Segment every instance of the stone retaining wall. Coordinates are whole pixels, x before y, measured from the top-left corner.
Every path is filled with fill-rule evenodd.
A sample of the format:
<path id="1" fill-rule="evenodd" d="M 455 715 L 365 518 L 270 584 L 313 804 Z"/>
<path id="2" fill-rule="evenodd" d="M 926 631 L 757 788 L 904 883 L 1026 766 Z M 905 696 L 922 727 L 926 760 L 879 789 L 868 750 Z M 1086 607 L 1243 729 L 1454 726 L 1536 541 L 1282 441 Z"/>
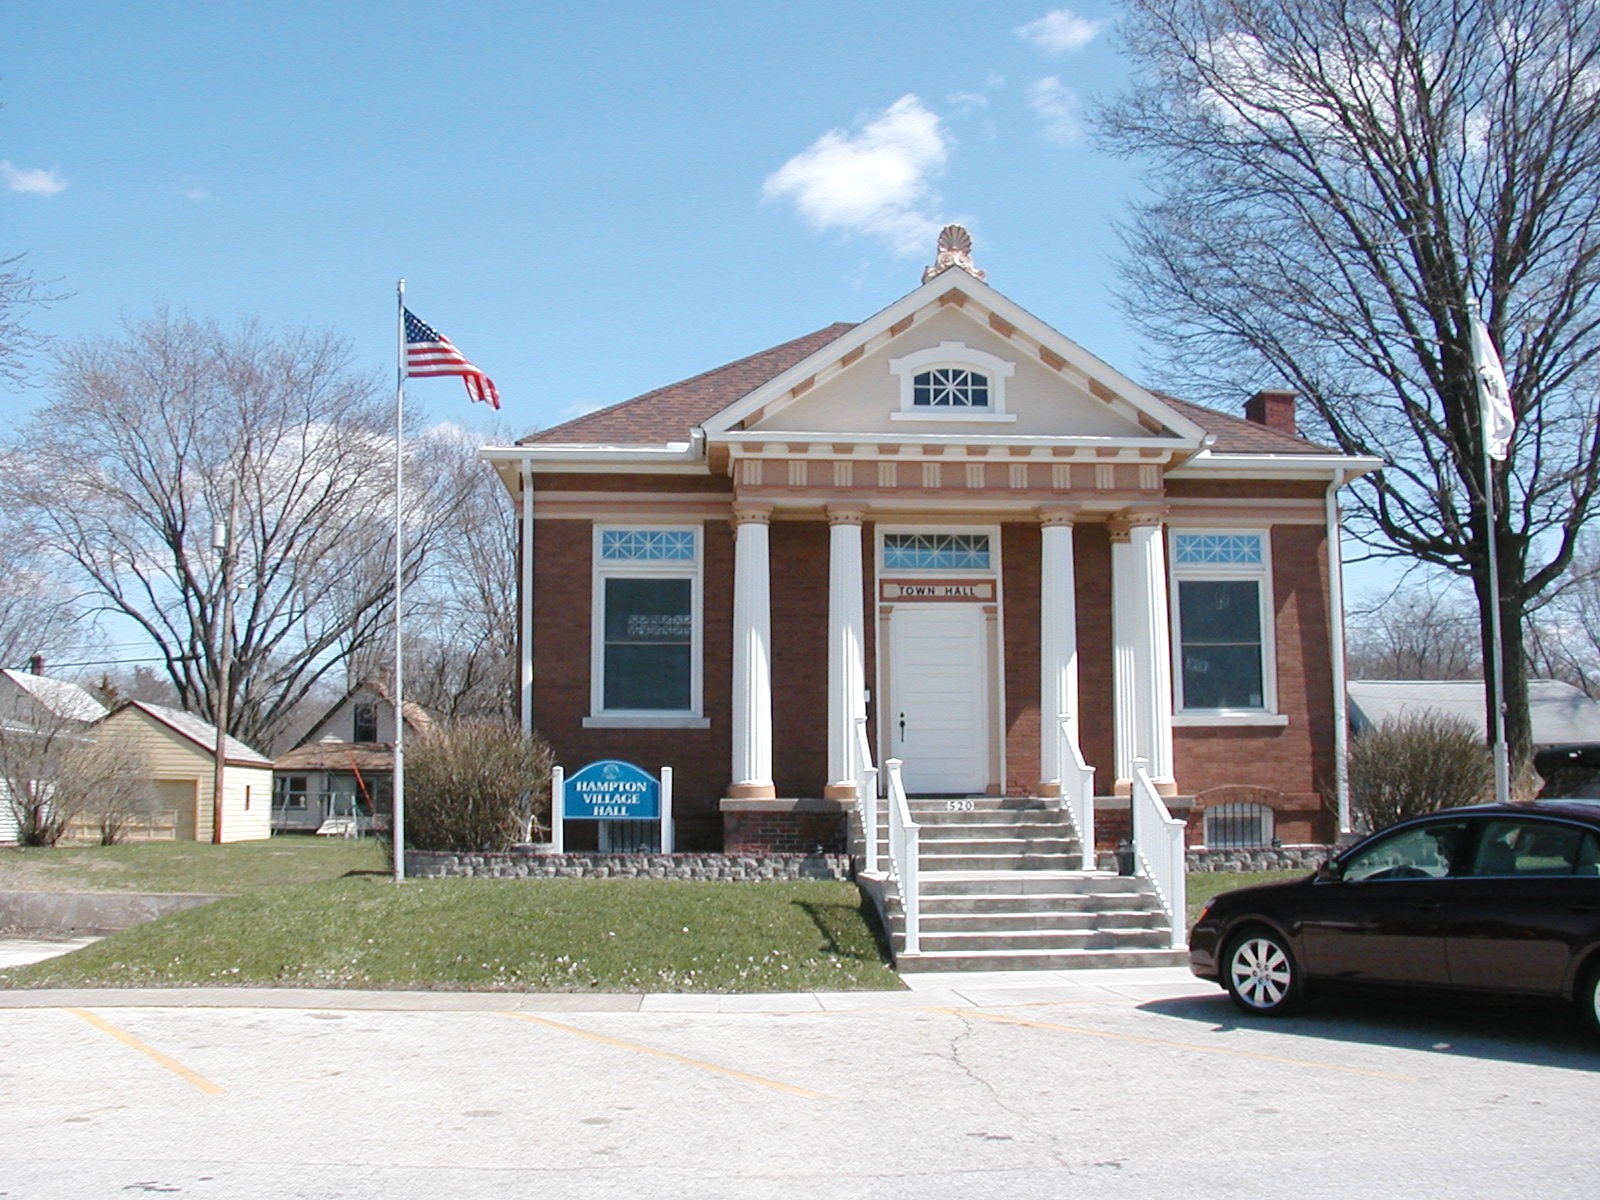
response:
<path id="1" fill-rule="evenodd" d="M 1186 851 L 1186 869 L 1192 873 L 1247 871 L 1297 870 L 1312 871 L 1337 852 L 1337 847 L 1313 844 L 1262 848 L 1234 849 L 1193 848 Z"/>
<path id="2" fill-rule="evenodd" d="M 641 878 L 710 881 L 754 881 L 816 879 L 844 880 L 850 878 L 849 856 L 833 854 L 783 854 L 749 855 L 702 853 L 669 854 L 579 853 L 556 854 L 537 848 L 499 853 L 461 853 L 407 850 L 406 871 L 408 877 L 547 878 Z"/>

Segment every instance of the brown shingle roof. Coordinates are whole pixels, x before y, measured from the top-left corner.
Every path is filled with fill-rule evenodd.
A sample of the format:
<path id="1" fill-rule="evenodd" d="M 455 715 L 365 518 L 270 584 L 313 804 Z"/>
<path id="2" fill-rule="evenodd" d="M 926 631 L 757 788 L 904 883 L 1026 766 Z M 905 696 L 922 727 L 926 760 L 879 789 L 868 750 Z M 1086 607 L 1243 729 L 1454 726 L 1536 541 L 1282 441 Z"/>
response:
<path id="1" fill-rule="evenodd" d="M 688 439 L 690 430 L 855 327 L 850 323 L 836 323 L 813 333 L 706 372 L 525 437 L 518 444 L 583 443 L 614 445 L 656 445 Z"/>
<path id="2" fill-rule="evenodd" d="M 837 323 L 794 340 L 525 437 L 518 444 L 660 445 L 689 438 L 689 431 L 856 327 L 853 323 Z M 1155 391 L 1160 399 L 1216 437 L 1213 452 L 1221 454 L 1317 454 L 1338 453 L 1311 441 Z"/>
<path id="3" fill-rule="evenodd" d="M 1218 454 L 1336 454 L 1340 452 L 1307 440 L 1240 417 L 1236 417 L 1159 392 L 1153 392 L 1163 401 L 1216 437 L 1212 452 Z"/>

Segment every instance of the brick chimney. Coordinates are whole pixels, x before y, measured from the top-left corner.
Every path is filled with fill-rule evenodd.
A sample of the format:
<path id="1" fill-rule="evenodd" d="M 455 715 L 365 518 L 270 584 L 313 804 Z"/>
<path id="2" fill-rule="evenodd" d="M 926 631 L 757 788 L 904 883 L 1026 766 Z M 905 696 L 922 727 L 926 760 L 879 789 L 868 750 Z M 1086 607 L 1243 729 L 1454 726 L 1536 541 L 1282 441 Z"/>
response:
<path id="1" fill-rule="evenodd" d="M 1245 402 L 1245 416 L 1247 420 L 1287 434 L 1298 436 L 1296 413 L 1296 403 L 1299 393 L 1293 390 L 1274 390 L 1262 390 Z"/>
<path id="2" fill-rule="evenodd" d="M 42 677 L 44 673 L 45 660 L 42 654 L 36 653 L 30 658 L 30 667 L 31 673 L 35 676 Z"/>

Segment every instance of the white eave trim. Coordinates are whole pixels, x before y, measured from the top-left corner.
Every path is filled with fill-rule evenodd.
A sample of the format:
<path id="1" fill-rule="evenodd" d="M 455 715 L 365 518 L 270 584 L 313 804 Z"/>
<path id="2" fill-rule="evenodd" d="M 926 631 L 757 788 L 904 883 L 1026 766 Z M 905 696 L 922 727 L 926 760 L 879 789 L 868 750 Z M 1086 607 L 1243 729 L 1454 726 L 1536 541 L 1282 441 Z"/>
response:
<path id="1" fill-rule="evenodd" d="M 615 465 L 656 472 L 704 472 L 704 454 L 691 442 L 675 442 L 657 446 L 622 446 L 598 444 L 555 444 L 528 446 L 490 446 L 479 449 L 478 457 L 489 462 L 517 465 L 531 470 Z"/>
<path id="2" fill-rule="evenodd" d="M 1218 454 L 1206 451 L 1168 472 L 1168 478 L 1175 479 L 1246 475 L 1260 478 L 1283 479 L 1328 479 L 1342 472 L 1344 483 L 1385 466 L 1385 460 L 1376 457 L 1323 454 Z"/>
<path id="3" fill-rule="evenodd" d="M 1176 454 L 1194 453 L 1198 448 L 1196 441 L 1184 438 L 1035 435 L 1000 433 L 914 431 L 879 433 L 849 433 L 806 431 L 759 430 L 708 434 L 708 444 L 725 446 L 735 453 L 750 453 L 750 447 L 810 444 L 870 448 L 889 446 L 903 447 L 925 444 L 943 446 L 1026 447 L 1031 449 L 1138 450 L 1156 450 Z"/>

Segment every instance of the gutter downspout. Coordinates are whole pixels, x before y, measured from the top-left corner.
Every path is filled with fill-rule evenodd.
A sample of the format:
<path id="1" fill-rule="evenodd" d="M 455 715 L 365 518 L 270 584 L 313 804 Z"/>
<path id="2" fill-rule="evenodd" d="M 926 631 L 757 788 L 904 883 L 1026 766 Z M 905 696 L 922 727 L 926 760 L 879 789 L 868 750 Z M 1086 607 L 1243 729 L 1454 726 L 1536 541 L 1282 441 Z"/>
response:
<path id="1" fill-rule="evenodd" d="M 1348 768 L 1348 713 L 1342 563 L 1341 528 L 1336 494 L 1346 480 L 1345 468 L 1337 468 L 1325 494 L 1325 506 L 1329 585 L 1330 627 L 1330 650 L 1334 712 L 1334 781 L 1339 835 L 1351 833 L 1351 822 Z"/>

